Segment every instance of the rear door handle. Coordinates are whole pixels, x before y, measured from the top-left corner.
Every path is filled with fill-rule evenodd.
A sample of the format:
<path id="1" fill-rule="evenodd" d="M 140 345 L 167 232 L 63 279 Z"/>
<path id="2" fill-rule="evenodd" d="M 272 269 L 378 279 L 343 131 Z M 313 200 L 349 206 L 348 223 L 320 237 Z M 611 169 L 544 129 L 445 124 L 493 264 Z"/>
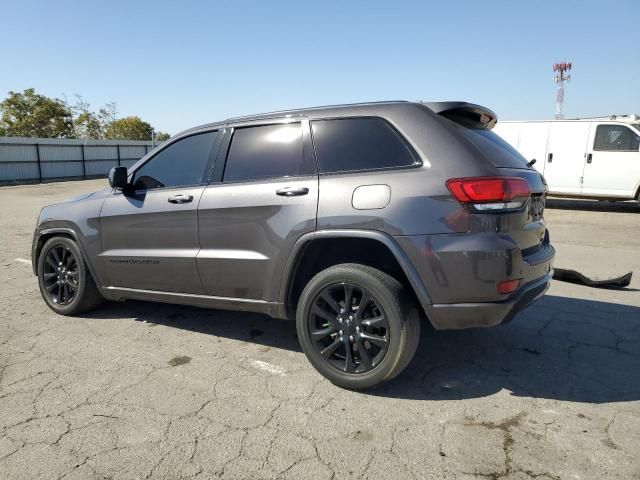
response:
<path id="1" fill-rule="evenodd" d="M 187 203 L 191 202 L 193 200 L 193 196 L 189 195 L 179 194 L 168 198 L 168 202 L 176 204 L 180 204 Z"/>
<path id="2" fill-rule="evenodd" d="M 276 194 L 280 196 L 291 197 L 296 196 L 300 196 L 308 194 L 309 189 L 305 187 L 284 187 L 277 190 Z"/>
<path id="3" fill-rule="evenodd" d="M 549 153 L 548 156 L 548 163 L 551 163 L 553 159 L 553 153 Z"/>

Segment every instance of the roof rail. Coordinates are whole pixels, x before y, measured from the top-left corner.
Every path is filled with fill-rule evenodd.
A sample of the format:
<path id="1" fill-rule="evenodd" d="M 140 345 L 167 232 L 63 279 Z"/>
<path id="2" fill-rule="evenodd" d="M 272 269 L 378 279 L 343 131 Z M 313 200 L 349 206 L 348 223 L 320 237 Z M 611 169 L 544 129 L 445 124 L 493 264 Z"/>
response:
<path id="1" fill-rule="evenodd" d="M 276 115 L 289 114 L 295 115 L 296 114 L 300 114 L 306 111 L 318 110 L 330 108 L 344 108 L 356 106 L 379 105 L 383 104 L 406 103 L 408 102 L 405 100 L 393 100 L 389 101 L 360 102 L 310 107 L 280 110 L 256 114 L 243 115 L 229 118 L 225 121 L 235 121 L 247 118 L 270 116 Z"/>
<path id="2" fill-rule="evenodd" d="M 640 116 L 637 114 L 613 114 L 604 116 L 582 117 L 576 117 L 575 120 L 596 120 L 598 119 L 605 120 L 628 119 L 632 121 L 636 121 L 640 120 Z M 566 120 L 571 120 L 570 118 Z"/>

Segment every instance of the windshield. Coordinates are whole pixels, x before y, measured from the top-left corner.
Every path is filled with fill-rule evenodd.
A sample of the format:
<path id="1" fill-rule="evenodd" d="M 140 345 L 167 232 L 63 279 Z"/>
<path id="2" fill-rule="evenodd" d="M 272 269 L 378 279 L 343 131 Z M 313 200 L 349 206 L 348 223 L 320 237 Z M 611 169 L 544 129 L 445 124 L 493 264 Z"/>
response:
<path id="1" fill-rule="evenodd" d="M 522 168 L 526 167 L 527 161 L 516 149 L 491 130 L 475 128 L 463 128 L 459 129 L 460 133 L 469 141 L 497 167 Z"/>

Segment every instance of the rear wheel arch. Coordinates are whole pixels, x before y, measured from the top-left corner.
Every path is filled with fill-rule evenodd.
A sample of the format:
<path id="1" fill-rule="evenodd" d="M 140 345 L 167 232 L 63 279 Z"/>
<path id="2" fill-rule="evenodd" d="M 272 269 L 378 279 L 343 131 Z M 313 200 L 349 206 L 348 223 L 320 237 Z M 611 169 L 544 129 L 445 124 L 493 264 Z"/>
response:
<path id="1" fill-rule="evenodd" d="M 298 299 L 307 282 L 318 272 L 333 265 L 344 263 L 361 263 L 384 271 L 400 281 L 412 293 L 423 308 L 432 302 L 427 290 L 417 272 L 404 252 L 391 236 L 382 232 L 367 230 L 328 230 L 313 232 L 303 235 L 295 244 L 288 259 L 281 284 L 279 300 L 284 306 L 285 317 L 292 318 L 295 314 Z M 336 249 L 341 251 L 336 255 Z"/>

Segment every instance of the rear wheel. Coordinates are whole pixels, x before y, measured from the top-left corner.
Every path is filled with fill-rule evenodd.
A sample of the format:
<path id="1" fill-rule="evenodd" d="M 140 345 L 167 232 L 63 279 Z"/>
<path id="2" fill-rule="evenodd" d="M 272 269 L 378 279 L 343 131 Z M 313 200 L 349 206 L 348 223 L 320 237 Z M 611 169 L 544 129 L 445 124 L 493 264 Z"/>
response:
<path id="1" fill-rule="evenodd" d="M 404 290 L 400 283 L 392 277 L 374 268 L 357 264 L 341 264 L 329 268 L 317 274 L 306 286 L 299 300 L 296 317 L 298 335 L 303 350 L 314 367 L 334 384 L 351 389 L 365 389 L 379 385 L 393 378 L 405 368 L 413 357 L 418 346 L 420 330 L 419 315 L 412 298 Z"/>
<path id="2" fill-rule="evenodd" d="M 55 237 L 48 240 L 44 245 L 38 260 L 38 279 L 41 295 L 49 307 L 57 313 L 64 315 L 72 315 L 82 313 L 95 308 L 101 303 L 102 297 L 89 271 L 78 247 L 74 241 L 65 237 Z"/>

